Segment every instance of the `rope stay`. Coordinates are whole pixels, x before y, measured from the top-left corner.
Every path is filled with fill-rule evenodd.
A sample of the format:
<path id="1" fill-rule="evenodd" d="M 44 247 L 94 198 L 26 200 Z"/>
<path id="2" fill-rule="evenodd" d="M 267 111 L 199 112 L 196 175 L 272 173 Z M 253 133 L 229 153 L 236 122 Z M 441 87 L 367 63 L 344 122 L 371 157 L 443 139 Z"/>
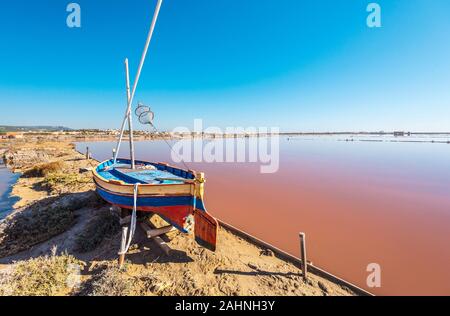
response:
<path id="1" fill-rule="evenodd" d="M 139 183 L 135 183 L 137 184 L 134 184 L 133 197 L 133 209 L 131 219 L 130 227 L 125 249 L 121 249 L 121 251 L 117 254 L 122 255 L 123 255 L 127 253 L 130 247 L 135 233 L 137 220 L 137 205 L 138 193 Z"/>

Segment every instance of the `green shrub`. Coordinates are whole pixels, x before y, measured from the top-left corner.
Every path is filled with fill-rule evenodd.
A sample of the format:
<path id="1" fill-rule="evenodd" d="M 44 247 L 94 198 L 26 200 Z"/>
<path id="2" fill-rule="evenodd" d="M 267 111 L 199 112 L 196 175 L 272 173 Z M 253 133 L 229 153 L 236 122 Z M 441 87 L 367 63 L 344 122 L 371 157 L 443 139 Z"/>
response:
<path id="1" fill-rule="evenodd" d="M 52 162 L 35 166 L 27 170 L 23 173 L 23 177 L 28 177 L 26 178 L 35 177 L 44 177 L 52 173 L 54 173 L 60 171 L 63 167 L 63 163 L 59 161 L 55 162 Z"/>
<path id="2" fill-rule="evenodd" d="M 43 187 L 51 191 L 62 191 L 60 192 L 66 191 L 69 189 L 75 189 L 85 184 L 92 183 L 92 179 L 88 176 L 82 175 L 75 173 L 64 173 L 58 172 L 60 173 L 51 173 L 46 176 L 42 183 Z"/>

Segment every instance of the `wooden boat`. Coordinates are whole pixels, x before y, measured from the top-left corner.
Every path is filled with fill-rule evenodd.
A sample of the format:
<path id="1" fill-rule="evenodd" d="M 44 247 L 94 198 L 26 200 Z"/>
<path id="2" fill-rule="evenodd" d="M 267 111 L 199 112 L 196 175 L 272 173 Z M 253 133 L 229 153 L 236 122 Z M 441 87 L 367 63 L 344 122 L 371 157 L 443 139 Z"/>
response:
<path id="1" fill-rule="evenodd" d="M 98 194 L 109 203 L 123 209 L 133 210 L 133 218 L 128 239 L 128 248 L 133 237 L 137 212 L 150 212 L 159 215 L 174 227 L 184 233 L 190 233 L 193 229 L 197 243 L 215 252 L 218 226 L 217 220 L 207 213 L 204 203 L 204 188 L 205 178 L 203 173 L 190 170 L 185 170 L 162 163 L 154 163 L 135 160 L 134 155 L 133 130 L 131 110 L 133 99 L 161 5 L 162 0 L 158 0 L 152 23 L 131 94 L 130 89 L 128 63 L 125 59 L 127 98 L 127 110 L 123 121 L 118 143 L 113 159 L 100 163 L 93 172 L 94 179 Z M 117 158 L 124 133 L 126 121 L 128 122 L 130 139 L 130 159 L 121 159 Z"/>
<path id="2" fill-rule="evenodd" d="M 141 161 L 135 161 L 136 169 L 130 169 L 131 159 L 117 159 L 116 165 L 112 159 L 98 165 L 94 172 L 94 179 L 98 194 L 109 203 L 118 207 L 131 210 L 134 206 L 134 185 L 138 183 L 137 211 L 156 213 L 173 226 L 184 233 L 188 233 L 194 230 L 196 242 L 215 252 L 217 229 L 218 225 L 216 219 L 207 213 L 204 202 L 204 185 L 205 181 L 204 174 L 172 167 L 164 163 L 153 163 Z"/>

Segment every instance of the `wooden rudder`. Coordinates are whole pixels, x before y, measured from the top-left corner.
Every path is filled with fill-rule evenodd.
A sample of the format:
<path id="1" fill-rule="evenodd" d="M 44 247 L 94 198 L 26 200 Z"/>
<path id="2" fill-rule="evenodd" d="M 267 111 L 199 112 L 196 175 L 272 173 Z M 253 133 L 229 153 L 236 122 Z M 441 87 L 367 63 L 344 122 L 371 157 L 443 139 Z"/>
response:
<path id="1" fill-rule="evenodd" d="M 194 217 L 195 225 L 194 227 L 195 239 L 198 244 L 214 252 L 216 248 L 218 229 L 219 225 L 216 219 L 206 212 L 199 210 L 194 210 Z"/>

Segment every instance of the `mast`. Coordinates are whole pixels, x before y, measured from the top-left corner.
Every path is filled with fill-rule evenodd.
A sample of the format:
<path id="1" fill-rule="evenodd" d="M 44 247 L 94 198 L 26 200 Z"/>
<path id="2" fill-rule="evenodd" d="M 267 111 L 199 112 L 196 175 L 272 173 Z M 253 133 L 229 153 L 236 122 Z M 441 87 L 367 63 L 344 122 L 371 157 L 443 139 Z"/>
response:
<path id="1" fill-rule="evenodd" d="M 131 111 L 128 116 L 129 136 L 130 153 L 131 163 L 131 169 L 135 170 L 135 157 L 134 146 L 133 125 L 132 116 Z M 126 58 L 125 61 L 126 86 L 127 101 L 127 105 L 129 103 L 130 99 L 130 88 L 129 69 L 128 58 Z"/>
<path id="2" fill-rule="evenodd" d="M 141 73 L 152 37 L 162 3 L 163 0 L 158 0 L 150 28 L 145 46 L 142 54 L 141 59 L 135 79 L 133 86 L 132 92 L 130 97 L 128 100 L 127 109 L 122 124 L 119 139 L 117 144 L 116 151 L 114 158 L 114 163 L 115 165 L 120 149 L 120 147 L 123 137 L 125 126 L 129 116 L 131 115 L 131 110 L 132 104 Z"/>

